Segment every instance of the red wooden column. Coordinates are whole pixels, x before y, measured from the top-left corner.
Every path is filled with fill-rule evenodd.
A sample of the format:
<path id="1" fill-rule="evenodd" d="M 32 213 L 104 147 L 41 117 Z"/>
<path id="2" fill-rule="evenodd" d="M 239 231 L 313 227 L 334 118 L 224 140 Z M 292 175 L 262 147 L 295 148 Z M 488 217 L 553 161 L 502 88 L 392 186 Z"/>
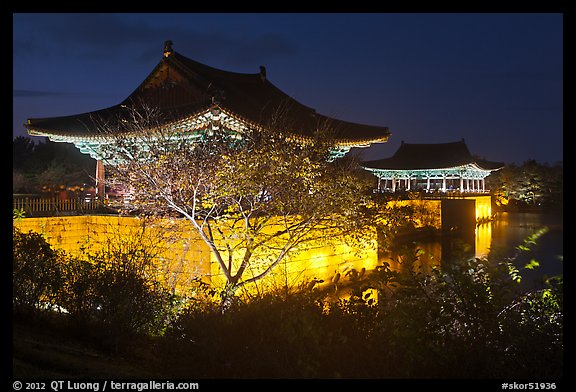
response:
<path id="1" fill-rule="evenodd" d="M 96 192 L 96 196 L 98 199 L 103 201 L 105 197 L 105 169 L 104 164 L 101 160 L 97 160 L 96 165 L 96 186 L 95 184 Z"/>

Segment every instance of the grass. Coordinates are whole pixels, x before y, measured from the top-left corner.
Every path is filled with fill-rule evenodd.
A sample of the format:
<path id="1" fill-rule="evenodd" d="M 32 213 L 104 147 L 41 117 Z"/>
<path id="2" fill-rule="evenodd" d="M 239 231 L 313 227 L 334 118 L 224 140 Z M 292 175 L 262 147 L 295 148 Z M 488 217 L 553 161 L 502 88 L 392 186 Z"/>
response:
<path id="1" fill-rule="evenodd" d="M 99 341 L 93 336 L 86 335 L 86 331 L 81 332 L 72 330 L 68 327 L 61 326 L 56 322 L 35 322 L 15 320 L 13 324 L 13 378 L 18 379 L 73 379 L 124 378 L 154 378 L 163 377 L 153 368 L 153 344 L 144 344 L 137 349 L 129 350 L 129 347 L 124 347 L 119 351 L 113 352 L 106 346 L 105 342 Z"/>

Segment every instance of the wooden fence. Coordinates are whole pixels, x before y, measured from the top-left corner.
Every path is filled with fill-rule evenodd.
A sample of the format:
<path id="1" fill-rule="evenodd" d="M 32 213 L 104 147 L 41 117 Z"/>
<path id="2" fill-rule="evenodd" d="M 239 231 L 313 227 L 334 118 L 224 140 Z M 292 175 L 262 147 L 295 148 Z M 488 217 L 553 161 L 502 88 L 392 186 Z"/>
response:
<path id="1" fill-rule="evenodd" d="M 79 199 L 40 198 L 32 197 L 13 197 L 13 209 L 18 210 L 22 210 L 25 212 L 25 216 L 39 216 L 64 215 L 81 214 L 95 210 L 101 206 L 100 200 L 90 199 L 85 200 Z"/>

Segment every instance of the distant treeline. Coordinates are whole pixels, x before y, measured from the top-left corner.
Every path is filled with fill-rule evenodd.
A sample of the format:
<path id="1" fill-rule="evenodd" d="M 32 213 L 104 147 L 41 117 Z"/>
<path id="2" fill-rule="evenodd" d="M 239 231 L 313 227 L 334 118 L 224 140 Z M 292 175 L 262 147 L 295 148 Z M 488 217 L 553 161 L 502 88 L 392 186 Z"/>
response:
<path id="1" fill-rule="evenodd" d="M 496 203 L 505 209 L 511 210 L 526 209 L 559 208 L 563 208 L 563 162 L 558 162 L 552 166 L 546 163 L 539 163 L 534 160 L 527 160 L 521 165 L 510 164 L 498 171 L 494 172 L 486 179 L 487 185 L 494 195 Z"/>
<path id="2" fill-rule="evenodd" d="M 76 189 L 92 187 L 94 182 L 95 160 L 87 155 L 81 153 L 73 144 L 52 142 L 47 139 L 36 143 L 32 138 L 19 136 L 13 140 L 13 193 L 36 193 L 51 194 L 62 189 Z M 487 187 L 492 190 L 497 204 L 506 209 L 549 208 L 563 208 L 563 163 L 559 162 L 552 165 L 545 163 L 539 163 L 534 160 L 527 160 L 522 165 L 510 164 L 486 177 Z"/>
<path id="3" fill-rule="evenodd" d="M 27 137 L 18 137 L 13 140 L 13 193 L 20 193 L 51 194 L 60 190 L 71 188 L 79 191 L 82 188 L 93 186 L 95 167 L 95 160 L 89 156 L 80 152 L 73 144 L 50 142 L 47 137 L 43 142 L 37 142 Z"/>

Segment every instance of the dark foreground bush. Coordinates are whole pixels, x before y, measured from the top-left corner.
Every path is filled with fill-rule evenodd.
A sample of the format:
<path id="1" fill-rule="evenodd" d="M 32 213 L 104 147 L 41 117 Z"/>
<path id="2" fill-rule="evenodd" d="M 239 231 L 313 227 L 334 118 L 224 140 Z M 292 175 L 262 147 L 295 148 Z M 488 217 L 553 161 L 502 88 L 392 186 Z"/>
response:
<path id="1" fill-rule="evenodd" d="M 424 275 L 412 266 L 394 272 L 387 263 L 361 279 L 354 273 L 351 282 L 352 296 L 331 303 L 326 292 L 302 292 L 286 297 L 270 294 L 248 303 L 239 304 L 223 314 L 216 308 L 182 314 L 166 338 L 163 357 L 169 365 L 165 370 L 174 377 L 287 378 L 522 378 L 538 379 L 562 377 L 563 359 L 563 299 L 561 278 L 549 280 L 546 289 L 523 293 L 516 282 L 517 271 L 512 274 L 508 264 L 491 262 L 485 259 L 471 259 L 451 262 Z M 405 260 L 409 264 L 417 259 L 417 254 Z"/>
<path id="2" fill-rule="evenodd" d="M 105 250 L 84 260 L 67 258 L 46 246 L 41 236 L 15 234 L 14 273 L 14 311 L 46 313 L 46 309 L 67 309 L 61 315 L 86 337 L 110 341 L 108 346 L 136 347 L 142 336 L 157 336 L 154 347 L 138 347 L 150 351 L 149 359 L 163 377 L 204 378 L 455 378 L 558 379 L 563 376 L 563 282 L 561 277 L 548 279 L 544 288 L 525 292 L 519 284 L 521 270 L 510 261 L 456 258 L 426 272 L 419 270 L 418 251 L 405 252 L 399 268 L 393 269 L 386 262 L 370 273 L 350 272 L 345 280 L 349 296 L 334 300 L 334 287 L 323 290 L 304 290 L 291 294 L 271 293 L 247 302 L 236 301 L 224 314 L 210 296 L 214 294 L 203 282 L 184 302 L 188 305 L 176 313 L 175 300 L 153 279 L 147 254 L 131 249 Z"/>
<path id="3" fill-rule="evenodd" d="M 51 248 L 42 235 L 34 232 L 24 233 L 16 229 L 13 232 L 13 311 L 33 317 L 44 311 L 49 311 L 55 307 L 59 292 L 64 283 L 64 253 Z"/>
<path id="4" fill-rule="evenodd" d="M 175 297 L 158 282 L 153 266 L 151 253 L 133 244 L 111 245 L 94 254 L 86 254 L 84 258 L 73 257 L 59 250 L 53 250 L 42 235 L 32 232 L 25 234 L 15 230 L 13 250 L 13 301 L 15 315 L 28 318 L 37 318 L 48 311 L 56 311 L 67 317 L 77 330 L 100 340 L 104 344 L 114 348 L 131 334 L 157 335 L 162 333 L 173 316 Z"/>

